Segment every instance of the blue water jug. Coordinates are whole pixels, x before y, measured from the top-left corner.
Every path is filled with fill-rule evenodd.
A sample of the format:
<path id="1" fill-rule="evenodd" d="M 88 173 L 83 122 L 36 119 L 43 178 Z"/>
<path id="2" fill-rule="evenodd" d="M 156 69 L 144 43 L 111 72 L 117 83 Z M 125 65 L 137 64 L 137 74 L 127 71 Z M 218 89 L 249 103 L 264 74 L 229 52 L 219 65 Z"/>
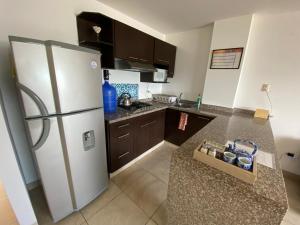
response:
<path id="1" fill-rule="evenodd" d="M 116 88 L 109 84 L 108 79 L 109 81 L 109 72 L 108 70 L 104 70 L 104 79 L 105 81 L 103 85 L 102 86 L 103 96 L 104 108 L 104 112 L 107 113 L 112 113 L 116 112 L 117 108 L 117 95 Z"/>

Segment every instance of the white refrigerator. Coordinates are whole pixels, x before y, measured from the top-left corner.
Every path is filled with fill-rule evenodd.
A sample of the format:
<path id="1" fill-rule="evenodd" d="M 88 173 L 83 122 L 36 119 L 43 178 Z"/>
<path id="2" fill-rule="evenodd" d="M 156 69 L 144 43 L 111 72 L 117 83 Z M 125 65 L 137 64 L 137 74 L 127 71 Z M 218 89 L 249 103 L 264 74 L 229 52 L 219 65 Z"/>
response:
<path id="1" fill-rule="evenodd" d="M 22 105 L 29 140 L 31 143 L 42 184 L 49 208 L 54 221 L 58 221 L 75 211 L 80 209 L 94 199 L 107 188 L 108 182 L 103 105 L 102 94 L 102 81 L 100 59 L 100 52 L 73 45 L 52 41 L 42 41 L 25 38 L 9 36 L 17 84 Z"/>

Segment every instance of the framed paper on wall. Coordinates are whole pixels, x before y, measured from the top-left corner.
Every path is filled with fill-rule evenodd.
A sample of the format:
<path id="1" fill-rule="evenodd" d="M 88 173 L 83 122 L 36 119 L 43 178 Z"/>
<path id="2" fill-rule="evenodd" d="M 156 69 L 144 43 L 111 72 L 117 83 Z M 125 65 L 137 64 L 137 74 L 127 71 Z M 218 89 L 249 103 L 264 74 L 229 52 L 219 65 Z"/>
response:
<path id="1" fill-rule="evenodd" d="M 239 69 L 243 53 L 243 48 L 241 47 L 239 48 L 221 49 L 213 50 L 211 59 L 210 68 L 211 69 Z"/>

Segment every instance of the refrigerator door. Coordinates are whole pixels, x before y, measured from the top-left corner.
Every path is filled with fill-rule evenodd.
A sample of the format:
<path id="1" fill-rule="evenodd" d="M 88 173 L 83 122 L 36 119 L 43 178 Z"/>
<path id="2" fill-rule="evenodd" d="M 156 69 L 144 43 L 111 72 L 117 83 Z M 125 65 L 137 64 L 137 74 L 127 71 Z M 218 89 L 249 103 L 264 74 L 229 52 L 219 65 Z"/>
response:
<path id="1" fill-rule="evenodd" d="M 61 116 L 61 121 L 63 125 L 65 140 L 68 156 L 76 205 L 76 209 L 80 209 L 94 199 L 107 188 L 108 182 L 108 177 L 106 155 L 104 119 L 103 109 L 96 110 L 92 110 L 76 114 Z"/>
<path id="2" fill-rule="evenodd" d="M 57 118 L 55 117 L 50 118 L 27 120 L 27 125 L 33 145 L 34 152 L 36 157 L 38 167 L 44 191 L 52 217 L 55 222 L 65 217 L 73 212 L 73 205 L 71 197 L 67 174 L 65 166 L 63 151 L 62 147 Z"/>
<path id="3" fill-rule="evenodd" d="M 55 106 L 51 82 L 48 64 L 46 48 L 43 42 L 41 41 L 30 39 L 15 37 L 10 37 L 11 48 L 12 50 L 15 69 L 16 74 L 18 83 L 28 91 L 24 91 L 22 88 L 20 91 L 22 102 L 25 113 L 25 117 L 43 116 L 38 106 L 34 100 L 36 95 L 47 109 L 49 114 L 55 114 Z"/>
<path id="4" fill-rule="evenodd" d="M 51 70 L 56 81 L 57 99 L 59 103 L 57 108 L 58 108 L 59 113 L 67 113 L 102 107 L 102 81 L 100 57 L 100 53 L 90 49 L 52 41 L 47 41 L 47 47 L 52 57 L 50 57 L 51 63 Z"/>

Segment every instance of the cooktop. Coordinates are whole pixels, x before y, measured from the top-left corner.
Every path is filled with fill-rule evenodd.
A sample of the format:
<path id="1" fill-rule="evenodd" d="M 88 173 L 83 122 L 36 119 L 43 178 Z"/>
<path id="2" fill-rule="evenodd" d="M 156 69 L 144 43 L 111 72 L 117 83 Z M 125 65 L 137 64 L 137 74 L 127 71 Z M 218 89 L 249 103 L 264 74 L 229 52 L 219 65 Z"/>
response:
<path id="1" fill-rule="evenodd" d="M 136 101 L 134 101 L 130 106 L 120 105 L 118 106 L 124 109 L 133 113 L 139 112 L 142 111 L 149 110 L 149 109 L 152 105 L 148 103 Z"/>

